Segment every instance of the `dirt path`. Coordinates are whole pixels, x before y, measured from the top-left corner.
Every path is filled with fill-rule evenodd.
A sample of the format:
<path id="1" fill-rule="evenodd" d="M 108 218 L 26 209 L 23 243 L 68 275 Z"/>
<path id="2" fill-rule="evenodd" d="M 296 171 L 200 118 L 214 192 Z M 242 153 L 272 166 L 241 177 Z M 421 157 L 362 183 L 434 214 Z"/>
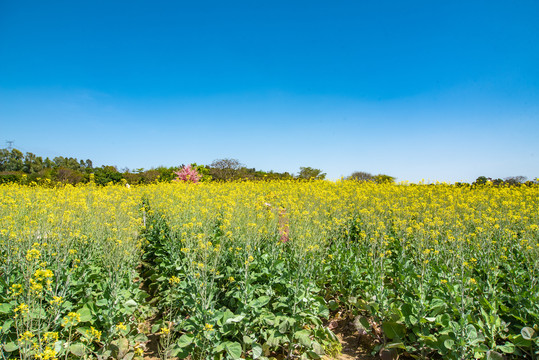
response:
<path id="1" fill-rule="evenodd" d="M 368 340 L 362 337 L 355 327 L 354 324 L 353 319 L 346 318 L 338 320 L 334 320 L 330 322 L 329 326 L 336 335 L 340 342 L 342 347 L 342 353 L 333 358 L 327 357 L 325 358 L 329 360 L 370 360 L 379 359 L 379 357 L 372 356 L 369 351 Z"/>

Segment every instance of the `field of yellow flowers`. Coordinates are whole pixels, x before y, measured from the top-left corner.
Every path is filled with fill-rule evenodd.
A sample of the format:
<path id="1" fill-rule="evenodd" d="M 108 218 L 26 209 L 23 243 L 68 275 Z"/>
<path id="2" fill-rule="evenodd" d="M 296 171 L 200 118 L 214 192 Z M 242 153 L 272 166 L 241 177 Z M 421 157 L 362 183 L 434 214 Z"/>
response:
<path id="1" fill-rule="evenodd" d="M 429 185 L 383 185 L 350 181 L 278 181 L 274 182 L 186 183 L 161 183 L 134 187 L 85 185 L 56 187 L 0 185 L 0 351 L 2 359 L 60 359 L 89 358 L 141 359 L 148 352 L 148 338 L 158 339 L 161 358 L 222 359 L 251 359 L 288 358 L 317 359 L 340 352 L 340 343 L 327 325 L 336 316 L 349 316 L 370 341 L 373 354 L 389 350 L 394 357 L 466 359 L 538 358 L 539 345 L 539 186 L 516 187 Z"/>

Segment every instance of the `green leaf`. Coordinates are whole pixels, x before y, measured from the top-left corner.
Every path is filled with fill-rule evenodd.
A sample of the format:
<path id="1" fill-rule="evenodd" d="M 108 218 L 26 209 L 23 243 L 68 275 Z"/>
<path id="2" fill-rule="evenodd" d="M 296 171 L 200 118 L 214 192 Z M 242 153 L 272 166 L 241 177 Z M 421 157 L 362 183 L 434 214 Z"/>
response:
<path id="1" fill-rule="evenodd" d="M 385 346 L 386 349 L 389 349 L 398 348 L 406 350 L 406 349 L 405 345 L 401 342 L 397 342 L 399 343 L 391 343 Z"/>
<path id="2" fill-rule="evenodd" d="M 263 350 L 261 346 L 259 344 L 255 343 L 252 346 L 252 355 L 253 359 L 255 359 L 259 358 L 262 354 Z"/>
<path id="3" fill-rule="evenodd" d="M 307 352 L 302 355 L 308 355 L 307 359 L 308 358 L 313 359 L 319 359 L 321 358 L 319 354 L 318 355 L 315 351 L 309 350 Z M 302 357 L 303 359 L 303 356 Z"/>
<path id="4" fill-rule="evenodd" d="M 74 355 L 79 357 L 83 357 L 85 354 L 85 348 L 83 344 L 79 343 L 74 343 L 69 346 L 69 351 Z"/>
<path id="5" fill-rule="evenodd" d="M 478 336 L 477 331 L 473 325 L 469 324 L 466 328 L 466 330 L 467 336 L 469 340 L 473 340 L 477 339 Z"/>
<path id="6" fill-rule="evenodd" d="M 271 299 L 269 296 L 262 296 L 258 298 L 252 301 L 251 301 L 249 305 L 256 308 L 265 306 Z"/>
<path id="7" fill-rule="evenodd" d="M 382 324 L 382 328 L 386 336 L 390 339 L 400 338 L 404 336 L 405 334 L 405 327 L 401 324 L 394 322 L 385 322 Z"/>
<path id="8" fill-rule="evenodd" d="M 179 359 L 183 359 L 187 357 L 189 354 L 189 352 L 184 349 L 181 348 L 176 346 L 173 346 L 170 351 L 169 353 L 170 357 L 178 357 Z"/>
<path id="9" fill-rule="evenodd" d="M 136 307 L 138 305 L 136 301 L 132 299 L 129 300 L 124 303 L 125 308 L 126 307 Z"/>
<path id="10" fill-rule="evenodd" d="M 496 348 L 504 353 L 511 354 L 515 351 L 515 347 L 512 343 L 508 342 L 507 342 L 503 345 L 497 345 Z"/>
<path id="11" fill-rule="evenodd" d="M 193 342 L 194 336 L 193 334 L 184 334 L 178 339 L 177 344 L 179 347 L 183 348 L 188 346 Z"/>
<path id="12" fill-rule="evenodd" d="M 104 306 L 108 305 L 108 301 L 105 299 L 101 299 L 96 302 L 96 306 L 100 307 L 104 307 Z"/>
<path id="13" fill-rule="evenodd" d="M 18 345 L 13 342 L 8 342 L 10 343 L 7 343 L 3 346 L 5 351 L 8 352 L 12 352 L 18 349 L 19 348 Z"/>
<path id="14" fill-rule="evenodd" d="M 531 340 L 534 336 L 535 332 L 534 329 L 533 329 L 529 327 L 524 327 L 523 329 L 522 327 L 521 333 L 522 337 L 526 340 Z"/>
<path id="15" fill-rule="evenodd" d="M 12 320 L 9 320 L 5 321 L 1 329 L 1 332 L 5 334 L 10 332 L 11 325 L 12 325 L 14 321 Z"/>
<path id="16" fill-rule="evenodd" d="M 228 354 L 232 359 L 237 360 L 235 359 L 240 359 L 242 354 L 242 349 L 241 344 L 240 344 L 236 342 L 230 342 L 226 344 L 226 350 Z"/>
<path id="17" fill-rule="evenodd" d="M 0 313 L 2 313 L 7 314 L 11 312 L 12 307 L 13 306 L 7 303 L 3 303 L 1 304 L 0 305 Z"/>
<path id="18" fill-rule="evenodd" d="M 29 312 L 29 317 L 32 319 L 46 319 L 47 315 L 45 311 L 42 307 L 38 306 L 36 306 L 30 311 Z"/>
<path id="19" fill-rule="evenodd" d="M 503 355 L 495 351 L 491 350 L 488 350 L 490 351 L 487 351 L 486 356 L 487 360 L 502 360 L 504 359 Z"/>
<path id="20" fill-rule="evenodd" d="M 129 341 L 127 338 L 121 337 L 123 338 L 118 339 L 118 358 L 120 359 L 125 357 L 125 356 L 129 350 Z"/>
<path id="21" fill-rule="evenodd" d="M 84 305 L 81 309 L 76 312 L 80 315 L 80 322 L 88 322 L 92 320 L 92 316 L 91 311 L 87 306 L 88 305 Z"/>
<path id="22" fill-rule="evenodd" d="M 448 339 L 444 341 L 444 347 L 448 349 L 449 350 L 451 350 L 452 349 L 454 344 L 455 344 L 454 340 L 450 339 Z"/>
<path id="23" fill-rule="evenodd" d="M 241 321 L 241 320 L 245 318 L 245 315 L 241 314 L 242 315 L 239 315 L 229 318 L 225 321 L 225 324 L 237 323 Z"/>
<path id="24" fill-rule="evenodd" d="M 520 333 L 519 335 L 512 337 L 510 337 L 510 338 L 512 342 L 515 346 L 523 348 L 527 348 L 531 346 L 532 343 L 531 340 L 524 339 L 522 335 Z"/>
<path id="25" fill-rule="evenodd" d="M 298 331 L 293 335 L 295 339 L 297 339 L 301 344 L 305 346 L 310 347 L 312 342 L 310 338 L 310 331 L 309 331 L 305 329 L 303 330 Z"/>
<path id="26" fill-rule="evenodd" d="M 312 343 L 312 349 L 316 354 L 320 355 L 324 355 L 325 353 L 324 349 L 323 348 L 318 342 L 314 341 Z"/>

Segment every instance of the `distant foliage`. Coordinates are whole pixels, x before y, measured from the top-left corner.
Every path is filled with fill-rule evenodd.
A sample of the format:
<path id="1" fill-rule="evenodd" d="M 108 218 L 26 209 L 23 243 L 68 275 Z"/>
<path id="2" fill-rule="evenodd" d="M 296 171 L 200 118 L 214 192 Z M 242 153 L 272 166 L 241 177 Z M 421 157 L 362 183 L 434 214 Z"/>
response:
<path id="1" fill-rule="evenodd" d="M 300 167 L 300 171 L 297 178 L 299 179 L 310 180 L 324 180 L 326 176 L 326 173 L 323 173 L 322 170 L 313 168 L 311 167 Z"/>
<path id="2" fill-rule="evenodd" d="M 347 179 L 350 180 L 365 181 L 374 182 L 374 176 L 371 174 L 367 172 L 359 171 L 355 171 L 357 172 L 353 172 Z"/>

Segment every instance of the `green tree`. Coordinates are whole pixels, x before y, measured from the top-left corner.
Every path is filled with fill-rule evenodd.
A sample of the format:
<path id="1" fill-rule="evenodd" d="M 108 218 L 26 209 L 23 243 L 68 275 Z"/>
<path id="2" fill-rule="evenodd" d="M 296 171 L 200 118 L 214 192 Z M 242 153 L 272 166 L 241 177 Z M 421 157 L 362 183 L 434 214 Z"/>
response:
<path id="1" fill-rule="evenodd" d="M 43 170 L 44 166 L 42 158 L 37 156 L 33 153 L 27 152 L 24 158 L 23 171 L 28 174 L 33 174 Z"/>
<path id="2" fill-rule="evenodd" d="M 299 179 L 305 179 L 310 180 L 308 179 L 324 180 L 326 176 L 326 173 L 323 173 L 322 170 L 313 168 L 311 167 L 300 167 L 300 170 L 298 176 Z"/>
<path id="3" fill-rule="evenodd" d="M 16 149 L 12 149 L 8 154 L 7 160 L 4 171 L 21 171 L 23 170 L 24 162 L 24 156 L 22 152 Z"/>
<path id="4" fill-rule="evenodd" d="M 379 184 L 390 183 L 394 183 L 396 178 L 388 175 L 383 174 L 379 174 L 374 176 L 374 181 Z"/>

